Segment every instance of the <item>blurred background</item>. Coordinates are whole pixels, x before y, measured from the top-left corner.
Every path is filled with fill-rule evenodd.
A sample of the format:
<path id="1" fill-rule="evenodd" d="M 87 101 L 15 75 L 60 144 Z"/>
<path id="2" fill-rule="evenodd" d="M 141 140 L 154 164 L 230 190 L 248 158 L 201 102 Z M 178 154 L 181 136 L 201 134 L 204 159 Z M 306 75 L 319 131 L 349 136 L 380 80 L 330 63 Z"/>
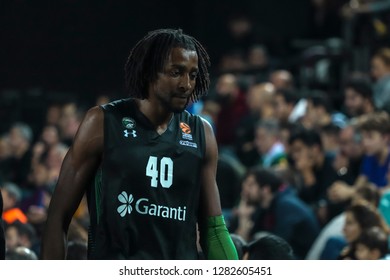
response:
<path id="1" fill-rule="evenodd" d="M 348 1 L 338 0 L 320 1 L 316 0 L 236 1 L 195 1 L 191 4 L 176 0 L 162 1 L 153 0 L 137 1 L 85 1 L 61 0 L 53 2 L 43 1 L 1 0 L 0 19 L 1 26 L 0 33 L 1 42 L 0 55 L 0 111 L 1 117 L 0 132 L 5 132 L 10 122 L 17 119 L 42 118 L 43 107 L 49 103 L 73 98 L 85 106 L 92 105 L 96 97 L 101 94 L 124 96 L 123 67 L 131 47 L 150 30 L 167 27 L 179 27 L 200 40 L 206 47 L 212 59 L 212 71 L 215 77 L 221 69 L 222 58 L 229 56 L 232 61 L 244 56 L 250 47 L 256 44 L 261 44 L 267 48 L 267 53 L 273 65 L 291 69 L 297 74 L 302 65 L 302 52 L 309 47 L 317 44 L 324 46 L 329 38 L 342 38 L 343 22 L 340 7 Z M 344 41 L 335 41 L 335 51 L 340 52 Z"/>

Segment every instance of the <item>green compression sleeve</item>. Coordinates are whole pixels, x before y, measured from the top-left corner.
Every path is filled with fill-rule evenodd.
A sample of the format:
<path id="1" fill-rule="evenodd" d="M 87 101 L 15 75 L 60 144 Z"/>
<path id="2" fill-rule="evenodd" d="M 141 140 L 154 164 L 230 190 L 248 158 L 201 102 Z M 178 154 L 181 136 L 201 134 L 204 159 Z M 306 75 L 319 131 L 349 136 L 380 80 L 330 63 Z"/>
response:
<path id="1" fill-rule="evenodd" d="M 207 218 L 207 223 L 201 231 L 201 243 L 206 259 L 213 260 L 238 260 L 238 255 L 236 249 L 228 231 L 225 223 L 223 215 L 211 217 Z"/>

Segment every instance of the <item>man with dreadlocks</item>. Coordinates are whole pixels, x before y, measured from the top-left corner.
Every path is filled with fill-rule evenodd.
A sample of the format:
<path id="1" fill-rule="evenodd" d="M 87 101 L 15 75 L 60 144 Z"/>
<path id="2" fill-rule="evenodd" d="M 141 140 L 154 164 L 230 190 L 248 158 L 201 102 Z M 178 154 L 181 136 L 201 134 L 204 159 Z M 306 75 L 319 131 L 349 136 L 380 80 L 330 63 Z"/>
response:
<path id="1" fill-rule="evenodd" d="M 209 85 L 208 68 L 210 64 L 208 54 L 197 40 L 178 29 L 160 29 L 149 33 L 131 49 L 125 68 L 126 83 L 131 98 L 115 101 L 89 110 L 64 161 L 61 173 L 50 206 L 42 244 L 42 259 L 66 258 L 66 235 L 69 223 L 84 193 L 87 193 L 91 222 L 89 234 L 88 259 L 198 259 L 197 239 L 199 227 L 200 244 L 204 255 L 207 259 L 237 259 L 237 254 L 226 227 L 221 211 L 218 190 L 215 179 L 218 154 L 216 141 L 209 123 L 198 116 L 189 114 L 185 109 L 190 100 L 196 101 L 207 92 Z"/>

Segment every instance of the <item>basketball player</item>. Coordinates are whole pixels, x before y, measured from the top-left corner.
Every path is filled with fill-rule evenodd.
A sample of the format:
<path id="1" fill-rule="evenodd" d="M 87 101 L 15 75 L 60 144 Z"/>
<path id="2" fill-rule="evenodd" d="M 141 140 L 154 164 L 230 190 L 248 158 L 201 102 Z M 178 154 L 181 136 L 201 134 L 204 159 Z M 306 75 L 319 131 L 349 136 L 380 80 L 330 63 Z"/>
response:
<path id="1" fill-rule="evenodd" d="M 215 180 L 217 161 L 217 145 L 210 124 L 202 118 L 188 113 L 185 109 L 189 101 L 196 101 L 205 94 L 209 86 L 208 68 L 209 58 L 205 50 L 197 40 L 179 30 L 163 29 L 150 32 L 136 44 L 130 53 L 125 68 L 126 82 L 131 98 L 119 100 L 89 110 L 81 124 L 73 144 L 64 160 L 60 176 L 49 209 L 42 245 L 42 259 L 64 259 L 66 254 L 66 237 L 68 226 L 83 194 L 87 193 L 91 223 L 89 235 L 88 259 L 197 259 L 197 223 L 199 227 L 201 248 L 206 259 L 237 259 L 237 254 L 226 227 L 221 211 L 218 190 Z"/>

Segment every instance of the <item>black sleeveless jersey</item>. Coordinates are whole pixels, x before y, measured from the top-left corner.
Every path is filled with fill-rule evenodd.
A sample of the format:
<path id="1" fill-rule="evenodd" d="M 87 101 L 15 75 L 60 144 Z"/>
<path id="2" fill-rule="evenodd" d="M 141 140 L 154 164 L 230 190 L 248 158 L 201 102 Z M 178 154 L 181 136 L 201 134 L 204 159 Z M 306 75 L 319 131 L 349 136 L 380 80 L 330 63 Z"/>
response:
<path id="1" fill-rule="evenodd" d="M 204 127 L 200 117 L 192 115 L 186 111 L 174 114 L 165 132 L 159 135 L 150 122 L 139 110 L 134 99 L 123 99 L 102 106 L 104 113 L 104 152 L 101 166 L 95 179 L 95 185 L 88 190 L 88 203 L 91 219 L 88 254 L 90 259 L 196 259 L 198 255 L 196 243 L 197 236 L 196 232 L 200 187 L 200 173 L 205 151 Z"/>

